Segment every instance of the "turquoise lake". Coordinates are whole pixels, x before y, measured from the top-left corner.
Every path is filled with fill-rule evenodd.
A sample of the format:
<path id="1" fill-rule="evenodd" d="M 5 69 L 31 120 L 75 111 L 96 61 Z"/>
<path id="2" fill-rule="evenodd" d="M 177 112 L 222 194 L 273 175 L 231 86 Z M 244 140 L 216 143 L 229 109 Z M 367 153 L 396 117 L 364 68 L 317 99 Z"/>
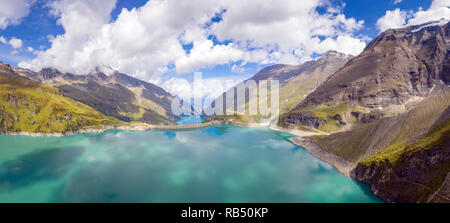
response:
<path id="1" fill-rule="evenodd" d="M 248 128 L 228 126 L 217 126 L 209 128 L 171 132 L 156 130 L 142 132 L 113 130 L 96 134 L 84 134 L 60 137 L 35 137 L 0 135 L 0 202 L 381 202 L 370 191 L 368 186 L 345 177 L 328 165 L 314 158 L 303 149 L 286 140 L 290 135 L 265 128 Z"/>

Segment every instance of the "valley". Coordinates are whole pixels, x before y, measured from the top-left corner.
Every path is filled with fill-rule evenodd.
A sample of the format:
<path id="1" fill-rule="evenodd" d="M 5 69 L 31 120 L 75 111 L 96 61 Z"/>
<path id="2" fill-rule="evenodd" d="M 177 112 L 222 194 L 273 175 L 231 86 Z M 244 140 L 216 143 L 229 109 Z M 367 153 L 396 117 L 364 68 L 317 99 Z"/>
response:
<path id="1" fill-rule="evenodd" d="M 207 179 L 218 180 L 213 184 L 207 184 L 211 194 L 216 193 L 215 187 L 225 188 L 226 196 L 217 195 L 217 199 L 224 202 L 259 202 L 256 198 L 267 192 L 273 196 L 261 201 L 291 202 L 293 197 L 301 201 L 329 201 L 317 194 L 313 197 L 306 196 L 313 188 L 309 186 L 298 190 L 260 188 L 255 192 L 258 196 L 239 198 L 232 195 L 232 191 L 239 190 L 248 193 L 254 189 L 247 181 L 272 184 L 264 180 L 265 174 L 282 181 L 277 163 L 290 170 L 287 177 L 298 177 L 303 183 L 311 172 L 297 175 L 298 161 L 307 160 L 307 169 L 318 174 L 311 184 L 319 183 L 318 175 L 325 174 L 332 183 L 334 177 L 352 192 L 341 198 L 337 190 L 332 191 L 334 198 L 352 201 L 379 202 L 374 197 L 363 195 L 368 188 L 340 178 L 322 162 L 328 163 L 341 174 L 369 185 L 371 192 L 386 202 L 414 203 L 419 202 L 450 202 L 450 22 L 442 20 L 385 31 L 371 41 L 360 55 L 349 55 L 330 50 L 313 60 L 297 65 L 275 64 L 264 68 L 246 81 L 276 80 L 280 83 L 279 118 L 266 123 L 257 123 L 265 117 L 259 115 L 239 114 L 237 106 L 231 115 L 216 115 L 193 118 L 196 123 L 180 122 L 183 118 L 171 114 L 171 101 L 175 97 L 160 87 L 114 70 L 106 66 L 96 66 L 91 72 L 81 75 L 61 72 L 53 68 L 45 68 L 37 72 L 0 63 L 0 130 L 3 143 L 21 139 L 19 135 L 46 136 L 62 136 L 57 142 L 65 148 L 79 148 L 79 156 L 84 153 L 84 143 L 98 146 L 100 156 L 88 153 L 81 163 L 71 160 L 74 168 L 89 166 L 88 161 L 107 157 L 117 159 L 117 154 L 111 154 L 107 148 L 112 148 L 108 141 L 124 135 L 136 140 L 135 154 L 142 153 L 154 160 L 154 152 L 163 156 L 166 147 L 172 155 L 164 158 L 175 162 L 174 166 L 157 163 L 153 166 L 141 163 L 133 168 L 167 168 L 156 186 L 166 197 L 156 198 L 151 194 L 142 201 L 180 201 L 171 195 L 179 185 L 198 186 Z M 223 156 L 239 160 L 234 154 L 246 155 L 236 149 L 251 148 L 250 155 L 270 160 L 274 148 L 282 148 L 272 163 L 252 161 L 254 165 L 266 171 L 260 171 L 241 163 L 241 167 L 249 169 L 238 176 L 229 175 L 220 180 L 210 173 L 194 177 L 182 169 L 195 170 L 208 167 L 209 161 L 197 156 L 195 149 L 203 148 L 202 152 L 219 162 L 220 158 L 207 149 L 215 148 Z M 119 186 L 108 197 L 73 197 L 69 190 L 77 190 L 77 182 L 68 185 L 69 192 L 49 189 L 45 201 L 125 201 L 117 194 L 127 194 L 128 198 L 139 199 L 136 195 Z M 179 150 L 189 144 L 189 151 L 186 155 L 202 163 L 197 164 L 171 160 Z M 114 170 L 121 167 L 102 159 L 109 183 L 114 181 Z M 10 174 L 14 175 L 14 160 L 2 165 L 12 172 L 0 177 L 0 188 Z M 65 185 L 65 179 L 71 179 L 70 174 L 54 180 L 55 185 Z M 189 201 L 211 201 L 197 193 L 198 197 L 183 197 Z M 236 90 L 234 86 L 215 100 L 221 100 Z M 229 155 L 217 142 L 235 148 Z M 124 143 L 119 145 L 123 154 L 133 145 Z M 87 172 L 80 172 L 75 178 L 85 179 L 89 177 Z M 296 151 L 298 160 L 286 155 L 288 151 Z M 223 164 L 215 170 L 222 173 L 227 165 Z M 298 185 L 294 181 L 284 182 L 293 188 Z M 254 102 L 246 98 L 243 108 Z M 258 148 L 265 148 L 263 155 L 256 152 Z M 21 179 L 27 180 L 28 174 L 19 174 Z M 94 140 L 99 137 L 105 149 Z M 21 159 L 16 153 L 10 159 Z M 33 142 L 39 139 L 22 138 Z M 68 149 L 53 151 L 65 153 Z M 319 159 L 318 169 L 313 168 Z M 133 161 L 125 160 L 126 166 Z M 146 142 L 147 137 L 154 141 Z M 168 184 L 170 190 L 164 191 Z M 98 185 L 87 185 L 94 188 Z"/>

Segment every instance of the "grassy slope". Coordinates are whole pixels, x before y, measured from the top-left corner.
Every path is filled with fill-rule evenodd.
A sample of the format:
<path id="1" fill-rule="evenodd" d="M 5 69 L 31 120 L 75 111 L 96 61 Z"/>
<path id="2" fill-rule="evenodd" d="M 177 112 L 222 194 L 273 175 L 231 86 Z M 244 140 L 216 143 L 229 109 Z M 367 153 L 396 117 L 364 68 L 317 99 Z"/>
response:
<path id="1" fill-rule="evenodd" d="M 251 79 L 259 81 L 260 80 L 270 80 L 274 79 L 279 80 L 281 77 L 279 93 L 279 113 L 284 114 L 292 110 L 309 94 L 313 91 L 331 75 L 347 63 L 350 58 L 338 58 L 334 56 L 325 55 L 324 57 L 317 61 L 310 61 L 303 64 L 294 66 L 290 65 L 278 65 L 272 66 L 272 69 L 267 70 L 267 68 L 254 75 Z M 227 115 L 226 118 L 241 122 L 257 122 L 262 118 L 260 114 L 256 115 L 240 114 L 242 115 Z M 254 101 L 246 102 L 244 106 L 246 107 L 250 104 L 258 104 L 259 99 L 257 96 Z M 270 103 L 270 90 L 268 90 L 268 103 Z M 220 119 L 220 117 L 216 117 L 216 119 Z"/>
<path id="2" fill-rule="evenodd" d="M 433 127 L 446 122 L 446 119 L 439 118 L 448 108 L 450 104 L 450 91 L 443 95 L 431 97 L 422 101 L 414 108 L 407 112 L 397 116 L 383 118 L 375 122 L 364 124 L 357 124 L 349 131 L 332 134 L 329 136 L 314 140 L 320 147 L 336 154 L 350 161 L 356 162 L 368 157 L 377 155 L 378 152 L 385 150 L 383 157 L 390 156 L 397 156 L 399 151 L 403 151 L 406 145 L 416 141 L 429 132 Z M 431 139 L 422 138 L 427 141 Z M 440 135 L 433 135 L 434 138 Z"/>
<path id="3" fill-rule="evenodd" d="M 332 119 L 333 116 L 337 115 L 341 115 L 351 109 L 354 110 L 358 110 L 355 108 L 351 108 L 347 102 L 343 102 L 338 104 L 334 106 L 328 106 L 324 105 L 314 106 L 293 110 L 281 115 L 280 119 L 281 121 L 285 117 L 295 113 L 303 113 L 308 115 L 306 116 L 321 118 L 325 122 L 319 126 L 318 130 L 325 132 L 332 132 L 339 131 L 340 129 L 338 120 Z M 311 127 L 307 128 L 303 126 L 299 125 L 290 124 L 288 125 L 294 126 L 300 129 L 306 129 L 315 130 Z M 289 124 L 282 121 L 278 124 L 281 126 L 286 126 Z"/>
<path id="4" fill-rule="evenodd" d="M 366 158 L 360 163 L 366 166 L 369 166 L 373 163 L 380 165 L 383 162 L 387 161 L 391 163 L 395 163 L 403 156 L 407 156 L 419 151 L 427 150 L 441 146 L 444 142 L 450 139 L 450 118 L 443 123 L 439 125 L 431 131 L 426 135 L 418 140 L 411 143 L 405 143 L 397 142 L 399 143 L 394 143 L 372 156 Z"/>
<path id="5" fill-rule="evenodd" d="M 122 123 L 114 118 L 106 116 L 92 108 L 79 102 L 63 96 L 58 89 L 6 72 L 0 70 L 0 130 L 34 132 L 43 132 L 47 133 L 56 132 L 65 132 L 74 131 L 87 128 L 100 128 L 106 125 L 114 125 Z"/>

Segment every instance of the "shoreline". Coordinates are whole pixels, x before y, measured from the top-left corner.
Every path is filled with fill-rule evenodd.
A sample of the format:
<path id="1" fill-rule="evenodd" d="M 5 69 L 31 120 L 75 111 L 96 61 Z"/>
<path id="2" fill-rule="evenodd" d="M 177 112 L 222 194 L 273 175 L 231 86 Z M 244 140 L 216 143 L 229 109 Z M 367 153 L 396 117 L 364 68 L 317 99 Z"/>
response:
<path id="1" fill-rule="evenodd" d="M 326 151 L 321 148 L 310 140 L 299 137 L 293 137 L 287 139 L 294 144 L 299 146 L 303 148 L 310 154 L 314 157 L 330 165 L 336 169 L 339 173 L 345 176 L 353 179 L 351 175 L 352 170 L 356 168 L 357 164 L 348 161 L 332 153 Z"/>
<path id="2" fill-rule="evenodd" d="M 110 127 L 112 128 L 94 129 L 85 129 L 69 132 L 60 133 L 58 132 L 54 133 L 50 133 L 38 132 L 37 133 L 33 132 L 9 132 L 11 131 L 1 132 L 0 134 L 8 135 L 21 136 L 41 137 L 60 137 L 73 135 L 89 133 L 99 133 L 118 128 Z"/>
<path id="3" fill-rule="evenodd" d="M 148 130 L 173 130 L 192 129 L 203 128 L 220 125 L 231 125 L 239 127 L 246 127 L 250 128 L 267 127 L 275 131 L 284 132 L 294 135 L 294 137 L 288 138 L 290 142 L 305 149 L 310 154 L 314 157 L 332 166 L 340 173 L 347 177 L 350 177 L 350 172 L 358 165 L 347 161 L 340 157 L 324 150 L 310 140 L 304 138 L 305 136 L 322 135 L 321 133 L 304 131 L 295 129 L 288 129 L 275 125 L 270 126 L 266 123 L 241 123 L 225 121 L 215 121 L 206 123 L 190 125 L 158 125 L 144 124 L 133 126 L 120 126 L 116 127 L 112 126 L 107 126 L 100 129 L 84 129 L 72 132 L 58 133 L 43 133 L 21 132 L 1 132 L 0 134 L 39 137 L 60 137 L 80 134 L 93 133 L 102 133 L 109 130 L 147 131 Z"/>
<path id="4" fill-rule="evenodd" d="M 42 137 L 60 137 L 74 135 L 78 134 L 93 133 L 101 133 L 110 130 L 119 130 L 136 131 L 159 130 L 177 130 L 196 129 L 209 127 L 214 126 L 227 124 L 244 127 L 257 127 L 249 125 L 250 126 L 241 125 L 238 123 L 234 123 L 222 121 L 214 121 L 212 122 L 189 125 L 156 125 L 141 123 L 138 125 L 132 125 L 116 126 L 118 127 L 112 126 L 106 126 L 102 128 L 96 129 L 83 129 L 75 131 L 67 132 L 57 132 L 53 133 L 37 132 L 16 132 L 6 131 L 0 132 L 0 134 L 21 136 Z"/>
<path id="5" fill-rule="evenodd" d="M 351 171 L 358 165 L 348 161 L 334 154 L 324 150 L 317 145 L 312 140 L 304 138 L 305 136 L 324 135 L 320 133 L 310 132 L 294 129 L 289 129 L 283 128 L 279 126 L 269 126 L 272 130 L 284 132 L 294 135 L 295 137 L 288 138 L 289 141 L 294 144 L 303 148 L 310 154 L 314 157 L 330 165 L 334 168 L 341 174 L 347 177 L 351 178 Z"/>

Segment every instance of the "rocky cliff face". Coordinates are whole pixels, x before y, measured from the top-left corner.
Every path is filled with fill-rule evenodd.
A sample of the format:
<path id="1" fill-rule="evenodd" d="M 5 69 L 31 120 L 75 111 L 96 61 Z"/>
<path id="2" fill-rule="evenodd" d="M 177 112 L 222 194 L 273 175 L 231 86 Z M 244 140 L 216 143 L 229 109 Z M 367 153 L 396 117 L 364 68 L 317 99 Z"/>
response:
<path id="1" fill-rule="evenodd" d="M 412 96 L 426 96 L 435 85 L 450 85 L 448 75 L 450 52 L 449 46 L 450 42 L 450 23 L 442 24 L 437 22 L 435 25 L 427 24 L 386 31 L 372 41 L 361 54 L 351 60 L 341 69 L 333 75 L 306 98 L 297 108 L 322 104 L 335 105 L 343 102 L 347 102 L 370 108 L 384 107 L 403 104 Z"/>
<path id="2" fill-rule="evenodd" d="M 387 116 L 391 116 L 407 110 L 406 105 L 412 101 L 427 97 L 440 91 L 436 89 L 446 88 L 449 84 L 450 35 L 450 23 L 443 20 L 405 28 L 388 30 L 370 42 L 362 53 L 350 61 L 297 105 L 286 116 L 282 117 L 281 123 L 293 123 L 316 128 L 309 122 L 302 122 L 302 120 L 309 120 L 318 116 L 313 112 L 327 107 L 330 112 L 336 107 L 346 104 L 348 108 L 341 111 L 342 115 L 349 117 L 349 122 L 354 123 L 361 122 L 365 123 L 375 121 Z M 340 130 L 333 120 L 326 118 L 324 123 L 329 124 L 320 130 L 328 131 Z M 345 112 L 354 116 L 344 115 Z"/>
<path id="3" fill-rule="evenodd" d="M 68 73 L 64 73 L 52 68 L 46 68 L 37 73 L 23 69 L 15 69 L 17 73 L 30 79 L 54 86 L 61 90 L 64 95 L 86 104 L 109 116 L 112 116 L 124 121 L 140 121 L 155 124 L 161 124 L 174 123 L 177 118 L 171 113 L 171 101 L 174 96 L 157 86 L 149 83 L 118 72 L 106 66 L 98 66 L 86 75 L 75 75 Z"/>
<path id="4" fill-rule="evenodd" d="M 356 179 L 370 184 L 374 193 L 387 202 L 449 202 L 450 186 L 450 76 L 449 68 L 450 50 L 450 22 L 443 20 L 419 25 L 386 31 L 372 41 L 361 54 L 352 59 L 288 113 L 281 117 L 280 125 L 293 124 L 304 127 L 313 128 L 333 133 L 324 137 L 312 138 L 313 142 L 326 151 L 341 157 L 357 166 L 351 174 Z"/>
<path id="5" fill-rule="evenodd" d="M 396 162 L 392 163 L 387 160 L 384 160 L 378 163 L 373 162 L 369 165 L 359 163 L 351 174 L 353 178 L 371 185 L 372 191 L 379 197 L 388 202 L 398 202 L 402 203 L 421 202 L 450 202 L 450 137 L 446 136 L 440 144 L 428 150 L 422 150 L 409 154 L 402 155 Z M 450 135 L 450 132 L 445 133 Z"/>

